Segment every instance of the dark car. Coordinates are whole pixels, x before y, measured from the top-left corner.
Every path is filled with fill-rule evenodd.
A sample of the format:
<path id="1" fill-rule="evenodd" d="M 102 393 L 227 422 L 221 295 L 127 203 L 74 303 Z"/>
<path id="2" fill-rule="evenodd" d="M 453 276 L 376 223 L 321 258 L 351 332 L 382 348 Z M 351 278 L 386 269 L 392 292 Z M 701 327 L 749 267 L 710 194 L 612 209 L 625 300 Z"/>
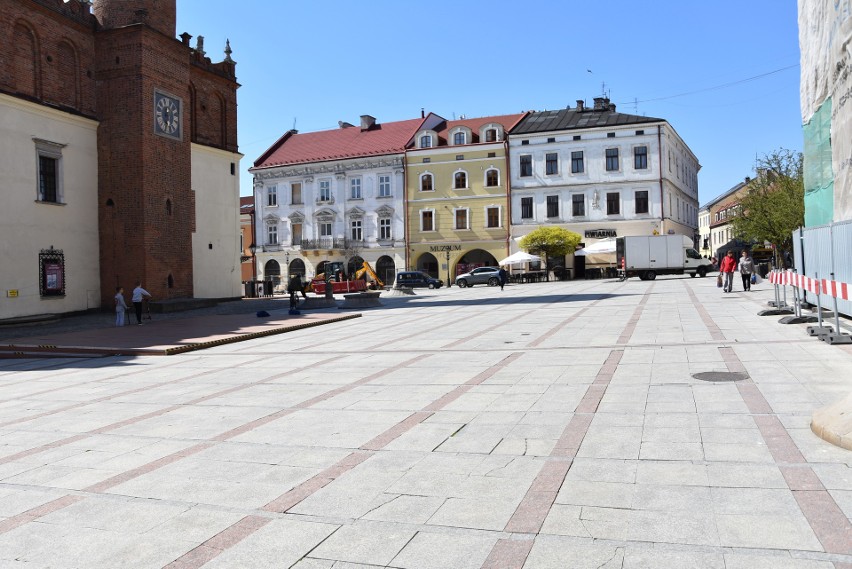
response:
<path id="1" fill-rule="evenodd" d="M 439 288 L 443 286 L 443 282 L 440 280 L 432 277 L 427 274 L 420 271 L 407 271 L 403 272 L 399 272 L 396 277 L 395 286 L 400 287 L 412 287 L 410 288 L 425 287 L 431 289 Z"/>
<path id="2" fill-rule="evenodd" d="M 499 267 L 479 267 L 469 272 L 457 276 L 455 281 L 457 286 L 463 288 L 477 284 L 486 284 L 489 286 L 497 286 L 500 284 Z"/>

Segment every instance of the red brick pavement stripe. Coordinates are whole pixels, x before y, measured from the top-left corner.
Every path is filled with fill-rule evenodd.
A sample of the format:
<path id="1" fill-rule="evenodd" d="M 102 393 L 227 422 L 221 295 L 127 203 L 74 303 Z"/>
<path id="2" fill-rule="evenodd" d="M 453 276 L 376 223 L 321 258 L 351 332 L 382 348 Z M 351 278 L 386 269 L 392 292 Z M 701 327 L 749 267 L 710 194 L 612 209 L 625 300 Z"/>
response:
<path id="1" fill-rule="evenodd" d="M 154 411 L 126 419 L 77 435 L 4 457 L 0 457 L 0 464 L 6 463 L 78 441 L 96 434 L 101 434 L 171 412 L 184 406 L 195 404 L 229 393 L 256 386 L 315 366 L 325 364 L 340 357 L 333 357 L 313 364 L 271 376 L 259 381 L 225 389 L 181 404 L 173 405 Z M 208 370 L 181 379 L 161 383 L 108 396 L 74 406 L 75 407 L 118 397 L 188 380 L 217 372 L 218 370 Z M 251 363 L 261 361 L 266 358 L 251 359 Z"/>
<path id="2" fill-rule="evenodd" d="M 174 561 L 166 565 L 164 569 L 185 569 L 202 566 L 219 555 L 225 550 L 244 539 L 268 524 L 272 519 L 253 515 L 244 517 L 239 521 L 201 544 Z"/>
<path id="3" fill-rule="evenodd" d="M 239 427 L 211 438 L 209 441 L 200 443 L 153 461 L 85 488 L 84 490 L 93 493 L 101 493 L 123 483 L 156 470 L 211 447 L 213 442 L 223 441 L 243 433 L 250 429 Z M 15 454 L 0 460 L 0 464 L 75 442 L 89 437 L 91 434 L 81 434 Z M 400 368 L 425 358 L 429 355 L 419 355 L 400 364 L 375 373 L 349 385 L 349 390 L 376 378 L 393 372 Z M 288 409 L 274 413 L 269 416 L 247 423 L 254 428 L 269 421 L 294 411 L 294 409 Z M 266 382 L 318 365 L 317 363 L 281 373 L 251 384 Z M 339 388 L 330 391 L 323 395 L 312 398 L 307 401 L 316 402 L 333 397 L 341 392 Z M 133 423 L 133 418 L 112 424 L 114 428 Z M 135 419 L 140 420 L 151 417 L 151 412 Z M 327 363 L 340 357 L 336 356 L 325 360 L 319 363 Z M 107 428 L 101 428 L 96 432 L 103 432 Z M 233 387 L 223 391 L 233 392 Z M 304 402 L 296 408 L 304 408 Z"/>
<path id="4" fill-rule="evenodd" d="M 514 569 L 523 566 L 531 550 L 534 543 L 532 539 L 523 540 L 505 539 L 500 539 L 492 549 L 488 557 L 482 565 L 482 569 Z"/>
<path id="5" fill-rule="evenodd" d="M 377 451 L 421 422 L 437 410 L 431 404 L 429 412 L 425 409 L 411 415 L 365 444 L 362 448 L 348 455 L 343 459 L 273 500 L 261 508 L 263 511 L 282 513 L 287 511 L 368 459 Z M 520 357 L 521 353 L 514 353 L 479 374 L 452 392 L 453 393 L 464 387 L 468 390 L 484 381 Z M 192 557 L 188 554 L 173 563 L 182 563 L 173 567 L 177 569 L 198 569 L 222 552 L 206 548 L 203 555 Z M 384 375 L 402 367 L 404 363 L 373 375 Z M 426 356 L 419 356 L 408 361 L 411 363 Z M 231 541 L 229 547 L 239 542 L 242 538 Z M 457 396 L 447 401 L 445 405 L 459 397 L 461 392 Z"/>
<path id="6" fill-rule="evenodd" d="M 134 394 L 154 389 L 165 386 L 184 382 L 217 372 L 221 370 L 214 369 L 192 374 L 188 376 L 131 389 L 90 400 L 71 404 L 63 407 L 8 421 L 4 423 L 0 423 L 0 428 L 14 424 L 17 424 L 60 413 L 82 407 L 111 400 L 116 398 Z M 257 358 L 247 363 L 253 363 L 261 361 L 266 358 Z M 50 391 L 56 391 L 62 388 L 58 388 Z"/>
<path id="7" fill-rule="evenodd" d="M 695 294 L 685 281 L 684 286 L 692 302 L 695 309 L 701 318 L 709 332 L 713 340 L 726 340 L 724 334 L 712 318 L 710 314 L 700 302 Z"/>
<path id="8" fill-rule="evenodd" d="M 0 535 L 58 510 L 62 509 L 82 500 L 83 496 L 73 495 L 66 495 L 1 521 L 0 522 Z"/>
<path id="9" fill-rule="evenodd" d="M 8 463 L 17 460 L 69 444 L 89 437 L 89 434 L 79 434 L 49 443 L 10 455 L 0 458 L 0 464 Z"/>
<path id="10" fill-rule="evenodd" d="M 654 282 L 648 288 L 646 292 L 631 316 L 626 326 L 620 335 L 617 341 L 617 344 L 625 344 L 629 343 L 631 339 L 646 304 L 654 287 Z"/>
<path id="11" fill-rule="evenodd" d="M 839 508 L 831 495 L 827 492 L 795 443 L 756 384 L 750 378 L 737 383 L 737 387 L 757 426 L 796 501 L 814 533 L 827 553 L 852 555 L 852 524 Z M 719 352 L 729 371 L 745 373 L 747 369 L 731 347 L 719 347 Z M 725 339 L 721 333 L 714 335 L 713 330 L 719 330 L 708 313 L 703 308 L 692 291 L 687 288 L 694 305 L 714 339 Z"/>
<path id="12" fill-rule="evenodd" d="M 449 343 L 441 348 L 451 348 L 474 339 L 480 338 L 484 334 L 494 330 L 500 329 L 518 320 L 518 314 L 513 316 L 482 330 L 477 330 L 468 336 Z M 583 312 L 601 300 L 597 300 L 582 309 L 550 330 L 533 342 L 528 345 L 531 347 L 535 347 L 569 323 L 575 319 Z M 598 285 L 591 285 L 571 294 L 562 296 L 546 304 L 544 310 L 552 305 L 562 302 L 564 300 L 593 289 Z M 526 297 L 520 301 L 512 303 L 518 305 L 526 301 Z"/>
<path id="13" fill-rule="evenodd" d="M 429 356 L 419 355 L 395 366 L 382 370 L 362 379 L 311 398 L 288 409 L 280 410 L 264 417 L 249 422 L 241 426 L 231 429 L 193 446 L 171 454 L 86 488 L 90 492 L 99 493 L 173 463 L 183 458 L 195 454 L 213 446 L 213 442 L 222 442 L 284 416 L 319 402 L 324 401 L 344 392 L 420 360 Z M 261 381 L 269 381 L 316 365 L 295 369 Z M 339 358 L 335 357 L 322 361 L 327 362 Z M 229 393 L 234 390 L 228 388 Z"/>
<path id="14" fill-rule="evenodd" d="M 267 504 L 263 509 L 268 511 L 285 512 L 338 477 L 344 474 L 371 456 L 373 452 L 380 450 L 394 440 L 419 424 L 437 411 L 456 400 L 473 387 L 480 384 L 519 358 L 521 353 L 513 353 L 453 390 L 448 394 L 396 424 L 363 445 L 360 452 L 352 453 L 339 462 Z"/>
<path id="15" fill-rule="evenodd" d="M 143 465 L 84 488 L 83 491 L 94 493 L 102 493 L 116 486 L 173 463 L 188 456 L 196 454 L 213 446 L 212 443 L 199 443 Z"/>
<path id="16" fill-rule="evenodd" d="M 567 473 L 587 433 L 599 404 L 602 399 L 609 381 L 623 354 L 623 350 L 613 350 L 600 370 L 595 383 L 589 385 L 585 395 L 575 410 L 574 414 L 549 455 L 562 460 L 546 462 L 507 524 L 504 531 L 515 533 L 538 533 L 549 512 Z M 601 378 L 601 383 L 596 382 Z"/>

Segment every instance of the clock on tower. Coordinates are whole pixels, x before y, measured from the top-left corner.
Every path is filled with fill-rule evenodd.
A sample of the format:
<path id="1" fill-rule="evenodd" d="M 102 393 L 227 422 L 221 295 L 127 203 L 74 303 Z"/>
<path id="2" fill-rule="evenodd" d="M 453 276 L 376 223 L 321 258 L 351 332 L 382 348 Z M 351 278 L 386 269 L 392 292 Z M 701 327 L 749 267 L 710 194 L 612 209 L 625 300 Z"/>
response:
<path id="1" fill-rule="evenodd" d="M 181 99 L 163 92 L 155 90 L 154 95 L 154 133 L 177 140 L 182 140 L 181 126 L 182 122 L 182 103 Z"/>

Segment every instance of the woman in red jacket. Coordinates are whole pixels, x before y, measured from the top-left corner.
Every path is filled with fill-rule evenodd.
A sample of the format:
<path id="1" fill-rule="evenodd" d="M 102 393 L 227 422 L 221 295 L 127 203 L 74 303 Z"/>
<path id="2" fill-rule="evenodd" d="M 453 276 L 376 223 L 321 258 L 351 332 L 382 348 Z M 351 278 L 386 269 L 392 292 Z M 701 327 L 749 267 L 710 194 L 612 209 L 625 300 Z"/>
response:
<path id="1" fill-rule="evenodd" d="M 724 279 L 723 284 L 723 292 L 732 292 L 733 280 L 733 276 L 736 269 L 737 263 L 734 255 L 734 251 L 729 250 L 723 259 L 720 266 L 720 272 L 723 276 Z"/>

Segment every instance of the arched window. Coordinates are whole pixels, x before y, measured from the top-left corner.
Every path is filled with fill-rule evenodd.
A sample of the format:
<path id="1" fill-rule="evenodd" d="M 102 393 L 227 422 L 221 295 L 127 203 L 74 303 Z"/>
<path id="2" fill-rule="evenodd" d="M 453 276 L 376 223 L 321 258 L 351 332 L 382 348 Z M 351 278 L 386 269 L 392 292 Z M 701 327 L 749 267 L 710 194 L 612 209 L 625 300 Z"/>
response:
<path id="1" fill-rule="evenodd" d="M 453 141 L 454 145 L 462 145 L 466 144 L 466 133 L 463 131 L 459 131 L 454 134 Z"/>
<path id="2" fill-rule="evenodd" d="M 498 133 L 497 129 L 492 128 L 485 130 L 485 142 L 496 142 L 498 139 Z"/>
<path id="3" fill-rule="evenodd" d="M 495 187 L 499 185 L 499 171 L 496 169 L 490 169 L 486 171 L 486 186 L 491 187 Z"/>
<path id="4" fill-rule="evenodd" d="M 432 136 L 427 134 L 420 137 L 420 148 L 428 148 L 432 147 Z"/>
<path id="5" fill-rule="evenodd" d="M 433 191 L 433 178 L 431 174 L 422 174 L 420 181 L 420 191 Z"/>
<path id="6" fill-rule="evenodd" d="M 454 174 L 454 189 L 467 189 L 467 176 L 465 172 L 461 171 Z"/>

